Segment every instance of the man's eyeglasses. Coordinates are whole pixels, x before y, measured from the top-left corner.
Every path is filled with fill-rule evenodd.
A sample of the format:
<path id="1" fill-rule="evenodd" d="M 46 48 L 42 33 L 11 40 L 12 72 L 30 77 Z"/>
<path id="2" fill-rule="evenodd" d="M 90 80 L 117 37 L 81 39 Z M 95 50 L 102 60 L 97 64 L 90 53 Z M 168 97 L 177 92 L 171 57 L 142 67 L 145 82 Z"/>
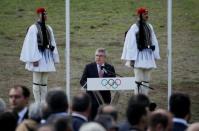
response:
<path id="1" fill-rule="evenodd" d="M 95 55 L 98 57 L 104 57 L 106 55 Z"/>

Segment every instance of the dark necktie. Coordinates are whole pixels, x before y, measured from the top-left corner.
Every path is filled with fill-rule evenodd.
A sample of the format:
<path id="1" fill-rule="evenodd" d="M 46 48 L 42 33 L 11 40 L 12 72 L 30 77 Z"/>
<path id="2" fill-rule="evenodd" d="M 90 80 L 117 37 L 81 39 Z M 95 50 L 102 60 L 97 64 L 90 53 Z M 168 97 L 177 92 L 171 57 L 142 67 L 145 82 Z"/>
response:
<path id="1" fill-rule="evenodd" d="M 103 70 L 101 70 L 101 64 L 99 67 L 100 69 L 98 73 L 100 78 L 102 78 L 104 74 Z"/>

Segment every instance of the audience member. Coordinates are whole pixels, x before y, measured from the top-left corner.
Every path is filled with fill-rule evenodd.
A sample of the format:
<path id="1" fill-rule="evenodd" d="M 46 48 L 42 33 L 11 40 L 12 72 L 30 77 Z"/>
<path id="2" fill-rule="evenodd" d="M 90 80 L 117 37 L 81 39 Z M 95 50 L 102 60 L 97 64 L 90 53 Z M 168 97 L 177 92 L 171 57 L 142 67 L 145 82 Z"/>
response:
<path id="1" fill-rule="evenodd" d="M 171 113 L 167 111 L 162 109 L 159 109 L 155 111 L 150 114 L 149 121 L 148 130 L 146 131 L 171 131 L 172 129 L 172 115 Z"/>
<path id="2" fill-rule="evenodd" d="M 30 92 L 28 88 L 26 86 L 20 85 L 16 85 L 10 89 L 9 94 L 9 102 L 11 109 L 18 117 L 18 124 L 22 122 L 24 119 L 28 118 L 28 104 L 30 96 Z"/>
<path id="3" fill-rule="evenodd" d="M 90 96 L 86 93 L 82 93 L 75 95 L 72 101 L 72 120 L 73 130 L 75 131 L 79 131 L 79 129 L 83 123 L 88 122 L 89 114 L 90 116 L 91 105 L 91 101 Z"/>
<path id="4" fill-rule="evenodd" d="M 30 96 L 30 92 L 28 88 L 22 85 L 16 85 L 10 89 L 9 94 L 9 102 L 12 112 L 5 112 L 6 108 L 5 102 L 0 98 L 0 130 L 13 131 L 16 129 L 16 131 L 147 131 L 186 131 L 199 131 L 199 123 L 194 123 L 188 127 L 188 123 L 190 119 L 191 115 L 191 100 L 187 94 L 179 93 L 175 93 L 171 95 L 169 103 L 169 112 L 165 110 L 161 109 L 154 110 L 158 106 L 154 103 L 150 103 L 149 99 L 146 95 L 142 94 L 133 95 L 129 100 L 128 105 L 126 111 L 126 121 L 121 123 L 117 127 L 116 123 L 118 118 L 118 113 L 116 108 L 112 105 L 103 105 L 99 107 L 97 115 L 94 122 L 88 122 L 91 111 L 92 102 L 90 97 L 88 93 L 83 92 L 78 94 L 73 97 L 71 106 L 72 112 L 71 117 L 69 117 L 67 112 L 68 108 L 68 104 L 67 97 L 64 91 L 58 88 L 55 88 L 49 91 L 47 94 L 45 103 L 33 103 L 28 107 L 29 100 Z M 44 124 L 40 124 L 42 117 L 46 118 Z"/>
<path id="5" fill-rule="evenodd" d="M 186 131 L 199 131 L 199 122 L 197 122 L 192 124 L 191 124 Z"/>
<path id="6" fill-rule="evenodd" d="M 105 114 L 110 115 L 114 120 L 115 121 L 117 122 L 118 117 L 118 113 L 116 108 L 112 105 L 103 105 L 99 107 L 98 111 L 98 115 Z"/>
<path id="7" fill-rule="evenodd" d="M 42 116 L 42 107 L 44 103 L 35 103 L 37 102 L 33 103 L 29 106 L 29 114 L 28 112 L 29 119 L 31 119 L 37 122 L 38 123 L 40 123 Z"/>
<path id="8" fill-rule="evenodd" d="M 145 107 L 145 106 L 142 105 L 136 102 L 137 103 L 132 103 L 131 99 L 130 102 L 127 108 L 127 115 L 128 123 L 129 121 L 131 128 L 130 126 L 130 130 L 137 131 L 144 131 L 146 129 L 147 125 L 147 111 Z"/>
<path id="9" fill-rule="evenodd" d="M 37 131 L 55 131 L 55 130 L 53 126 L 54 125 L 48 124 L 43 124 L 39 126 L 38 127 L 36 130 Z"/>
<path id="10" fill-rule="evenodd" d="M 56 88 L 57 89 L 53 89 L 48 92 L 46 98 L 47 109 L 49 113 L 48 119 L 52 119 L 49 117 L 53 117 L 52 118 L 56 116 L 68 116 L 67 112 L 68 108 L 68 104 L 67 97 L 64 91 L 60 89 Z"/>
<path id="11" fill-rule="evenodd" d="M 147 123 L 146 122 L 147 110 L 145 109 L 148 109 L 150 104 L 150 100 L 149 99 L 146 95 L 142 94 L 136 94 L 138 95 L 133 95 L 129 100 L 129 101 L 126 114 L 127 120 L 119 124 L 119 131 L 128 131 L 132 129 L 138 130 L 137 129 L 139 128 L 139 130 L 143 130 L 141 129 L 140 128 L 145 128 L 145 127 Z M 138 127 L 139 126 L 140 126 L 142 127 Z"/>
<path id="12" fill-rule="evenodd" d="M 41 103 L 32 103 L 29 107 L 28 119 L 25 120 L 21 123 L 19 125 L 16 130 L 17 131 L 35 131 L 36 129 L 36 128 L 40 122 L 41 120 L 42 114 Z"/>
<path id="13" fill-rule="evenodd" d="M 151 112 L 155 111 L 155 110 L 157 106 L 157 104 L 153 102 L 152 101 L 149 105 L 149 111 Z"/>
<path id="14" fill-rule="evenodd" d="M 15 130 L 17 126 L 17 119 L 16 115 L 12 112 L 4 112 L 0 114 L 0 130 L 3 131 L 15 131 Z"/>
<path id="15" fill-rule="evenodd" d="M 95 119 L 95 122 L 99 123 L 101 125 L 108 131 L 118 131 L 118 127 L 116 125 L 116 121 L 113 121 L 115 120 L 111 117 L 113 116 L 103 114 L 101 115 L 97 115 Z"/>
<path id="16" fill-rule="evenodd" d="M 71 122 L 69 118 L 70 117 L 67 117 L 63 116 L 55 120 L 53 124 L 55 129 L 55 131 L 75 131 L 73 130 L 72 129 Z"/>
<path id="17" fill-rule="evenodd" d="M 87 123 L 86 123 L 81 126 L 79 131 L 106 131 L 106 129 L 102 126 L 99 124 L 95 122 L 89 122 Z"/>
<path id="18" fill-rule="evenodd" d="M 174 115 L 173 122 L 174 123 L 173 127 L 173 131 L 185 131 L 188 126 L 188 123 L 190 119 L 191 115 L 191 102 L 189 96 L 185 94 L 181 93 L 175 93 L 171 95 L 169 103 L 170 108 L 170 112 Z"/>
<path id="19" fill-rule="evenodd" d="M 20 123 L 16 129 L 16 131 L 36 131 L 36 128 L 38 125 L 39 124 L 34 121 L 30 119 L 27 119 L 25 120 L 21 123 Z"/>
<path id="20" fill-rule="evenodd" d="M 0 98 L 0 113 L 2 113 L 6 111 L 6 104 L 2 98 Z"/>

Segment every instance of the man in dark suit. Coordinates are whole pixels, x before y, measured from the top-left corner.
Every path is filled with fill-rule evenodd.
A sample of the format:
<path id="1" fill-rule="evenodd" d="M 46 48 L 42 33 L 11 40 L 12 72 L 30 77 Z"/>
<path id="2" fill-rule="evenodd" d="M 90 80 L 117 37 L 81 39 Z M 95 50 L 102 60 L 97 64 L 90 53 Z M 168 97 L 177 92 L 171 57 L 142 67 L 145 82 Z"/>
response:
<path id="1" fill-rule="evenodd" d="M 173 127 L 172 118 L 173 117 L 171 113 L 163 109 L 158 109 L 150 113 L 148 123 L 148 127 L 147 131 L 172 131 L 172 125 Z"/>
<path id="2" fill-rule="evenodd" d="M 88 122 L 88 118 L 90 114 L 91 108 L 91 101 L 90 96 L 86 93 L 81 93 L 77 94 L 77 95 L 73 97 L 72 104 L 72 121 L 73 131 L 79 131 L 79 130 L 82 125 L 83 124 L 87 122 Z"/>
<path id="3" fill-rule="evenodd" d="M 129 100 L 126 112 L 126 120 L 119 123 L 119 131 L 141 131 L 145 129 L 147 124 L 147 120 L 146 122 L 147 117 L 145 116 L 147 116 L 149 112 L 146 110 L 149 110 L 150 100 L 146 95 L 142 94 L 138 94 L 136 95 L 132 95 Z"/>
<path id="4" fill-rule="evenodd" d="M 46 118 L 47 116 L 46 122 L 49 123 L 53 122 L 55 117 L 56 118 L 67 117 L 68 115 L 67 111 L 68 109 L 68 101 L 66 93 L 60 88 L 54 88 L 50 90 L 49 90 L 46 96 L 46 103 L 47 107 L 46 112 L 47 114 Z"/>
<path id="5" fill-rule="evenodd" d="M 191 102 L 189 96 L 185 94 L 181 93 L 175 93 L 171 95 L 169 104 L 170 106 L 170 111 L 173 115 L 174 116 L 173 121 L 173 131 L 185 131 L 188 126 L 188 123 L 190 119 L 191 115 Z"/>
<path id="6" fill-rule="evenodd" d="M 9 94 L 9 102 L 11 110 L 17 115 L 18 119 L 18 124 L 22 122 L 23 120 L 28 118 L 28 105 L 30 96 L 30 92 L 28 88 L 22 85 L 16 85 L 10 89 Z"/>
<path id="7" fill-rule="evenodd" d="M 113 66 L 107 63 L 106 62 L 106 58 L 107 54 L 105 49 L 103 48 L 98 48 L 95 53 L 95 62 L 91 63 L 86 65 L 81 79 L 80 82 L 81 86 L 83 86 L 85 87 L 87 80 L 87 78 L 92 78 L 109 77 L 115 77 L 115 70 Z M 87 91 L 87 92 L 91 98 L 92 102 L 92 106 L 91 119 L 93 120 L 97 113 L 97 110 L 100 104 L 103 104 L 103 102 L 107 104 L 109 104 L 111 101 L 111 92 L 109 91 L 98 91 L 100 92 Z M 99 98 L 102 97 L 102 99 Z M 98 94 L 100 95 L 95 95 Z M 103 69 L 104 67 L 104 71 Z"/>

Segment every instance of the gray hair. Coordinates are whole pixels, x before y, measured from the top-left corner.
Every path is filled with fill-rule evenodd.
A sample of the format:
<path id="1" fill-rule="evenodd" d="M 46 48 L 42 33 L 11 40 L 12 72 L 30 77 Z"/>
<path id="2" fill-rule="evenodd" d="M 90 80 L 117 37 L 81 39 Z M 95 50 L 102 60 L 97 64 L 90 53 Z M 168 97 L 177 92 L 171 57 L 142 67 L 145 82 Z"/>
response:
<path id="1" fill-rule="evenodd" d="M 42 108 L 43 110 L 44 103 L 40 103 L 36 102 L 34 103 L 32 103 L 29 107 L 29 111 L 28 115 L 30 119 L 36 120 L 40 120 L 42 116 Z"/>
<path id="2" fill-rule="evenodd" d="M 190 125 L 189 126 L 186 131 L 198 131 L 199 127 L 199 122 L 195 122 L 197 123 L 194 123 Z"/>
<path id="3" fill-rule="evenodd" d="M 4 100 L 1 98 L 0 99 L 0 113 L 5 112 L 6 108 L 6 104 Z"/>
<path id="4" fill-rule="evenodd" d="M 107 52 L 105 48 L 97 48 L 95 54 L 96 54 L 100 52 L 105 54 L 105 56 L 107 56 Z"/>
<path id="5" fill-rule="evenodd" d="M 79 131 L 106 131 L 106 129 L 104 129 L 104 127 L 99 124 L 95 122 L 89 122 L 87 123 L 82 125 Z"/>

